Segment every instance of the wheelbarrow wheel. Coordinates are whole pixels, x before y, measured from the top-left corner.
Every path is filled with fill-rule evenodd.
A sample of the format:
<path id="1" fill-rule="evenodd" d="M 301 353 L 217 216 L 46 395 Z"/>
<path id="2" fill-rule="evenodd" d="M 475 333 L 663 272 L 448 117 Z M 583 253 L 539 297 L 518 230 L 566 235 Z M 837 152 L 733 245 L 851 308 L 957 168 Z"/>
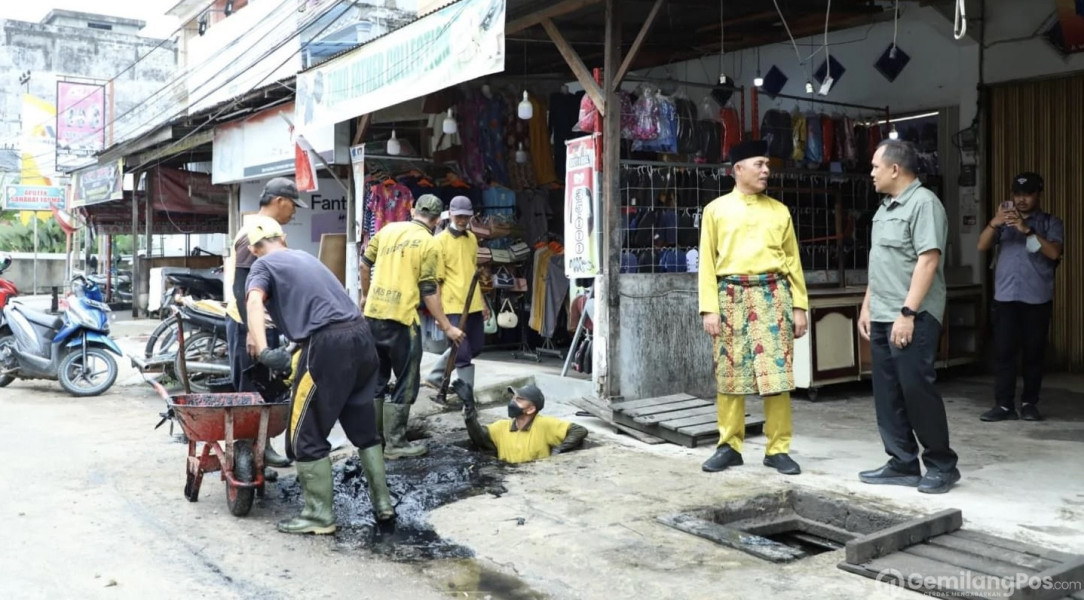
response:
<path id="1" fill-rule="evenodd" d="M 234 447 L 234 454 L 233 475 L 236 480 L 247 483 L 255 481 L 255 457 L 251 441 L 244 440 L 235 442 Z M 252 507 L 256 490 L 252 487 L 244 488 L 231 486 L 227 481 L 227 503 L 231 513 L 236 516 L 246 516 L 250 511 Z"/>

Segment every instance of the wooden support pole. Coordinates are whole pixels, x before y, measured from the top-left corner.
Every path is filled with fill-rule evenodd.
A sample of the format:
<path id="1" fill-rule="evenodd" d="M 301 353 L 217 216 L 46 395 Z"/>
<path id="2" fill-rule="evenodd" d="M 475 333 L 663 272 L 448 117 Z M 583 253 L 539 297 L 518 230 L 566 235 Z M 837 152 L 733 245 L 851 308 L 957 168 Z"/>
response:
<path id="1" fill-rule="evenodd" d="M 596 282 L 596 312 L 598 316 L 594 319 L 596 339 L 605 341 L 600 345 L 601 355 L 596 355 L 596 393 L 602 401 L 612 401 L 620 396 L 620 296 L 619 279 L 622 233 L 619 185 L 620 137 L 620 111 L 616 91 L 615 78 L 620 61 L 621 43 L 620 21 L 617 12 L 617 0 L 606 0 L 604 75 L 603 88 L 606 92 L 608 109 L 603 115 L 602 192 L 603 225 L 602 230 L 602 272 Z"/>
<path id="2" fill-rule="evenodd" d="M 607 114 L 605 98 L 602 90 L 592 77 L 590 73 L 577 53 L 558 30 L 549 18 L 541 20 L 541 24 L 576 77 L 577 81 L 582 85 L 585 91 L 603 116 Z"/>
<path id="3" fill-rule="evenodd" d="M 140 172 L 133 172 L 134 188 L 131 194 L 132 209 L 131 218 L 132 252 L 132 270 L 130 278 L 133 296 L 132 309 L 132 318 L 139 318 L 138 304 L 135 300 L 135 295 L 138 288 L 139 280 L 139 272 L 140 262 L 138 256 L 138 229 L 139 225 L 138 216 L 139 209 L 138 192 Z M 112 273 L 112 265 L 106 265 L 106 273 Z"/>
<path id="4" fill-rule="evenodd" d="M 565 0 L 541 10 L 508 22 L 505 28 L 505 36 L 510 35 L 539 24 L 547 20 L 577 11 L 586 7 L 598 4 L 602 0 Z"/>
<path id="5" fill-rule="evenodd" d="M 656 0 L 650 11 L 631 47 L 625 57 L 613 80 L 614 91 L 620 86 L 627 74 L 633 61 L 636 57 L 657 17 L 666 0 Z"/>

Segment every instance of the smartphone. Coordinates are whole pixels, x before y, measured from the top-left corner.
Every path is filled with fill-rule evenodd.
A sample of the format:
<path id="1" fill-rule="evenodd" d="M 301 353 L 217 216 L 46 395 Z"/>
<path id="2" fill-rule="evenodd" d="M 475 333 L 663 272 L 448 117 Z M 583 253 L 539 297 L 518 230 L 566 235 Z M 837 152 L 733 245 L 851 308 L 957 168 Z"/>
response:
<path id="1" fill-rule="evenodd" d="M 1014 201 L 1009 200 L 1001 203 L 1000 208 L 1002 211 L 1006 211 L 1013 210 L 1015 207 Z"/>

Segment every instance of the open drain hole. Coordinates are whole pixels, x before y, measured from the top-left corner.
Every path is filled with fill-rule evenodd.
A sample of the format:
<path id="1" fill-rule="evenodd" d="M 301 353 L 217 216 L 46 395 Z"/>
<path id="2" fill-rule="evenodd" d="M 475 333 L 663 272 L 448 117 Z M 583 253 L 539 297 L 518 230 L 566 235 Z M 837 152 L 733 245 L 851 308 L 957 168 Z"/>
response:
<path id="1" fill-rule="evenodd" d="M 842 549 L 853 539 L 888 528 L 908 520 L 909 516 L 892 513 L 859 504 L 851 499 L 822 496 L 794 490 L 776 494 L 762 495 L 730 502 L 722 506 L 662 516 L 657 520 L 671 527 L 750 554 L 769 561 L 784 563 Z"/>

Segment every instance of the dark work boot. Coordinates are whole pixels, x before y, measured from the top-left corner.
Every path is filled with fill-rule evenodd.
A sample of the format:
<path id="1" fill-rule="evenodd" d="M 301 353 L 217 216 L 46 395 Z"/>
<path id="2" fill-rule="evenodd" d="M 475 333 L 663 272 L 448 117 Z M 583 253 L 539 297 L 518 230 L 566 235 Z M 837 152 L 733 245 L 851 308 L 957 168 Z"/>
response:
<path id="1" fill-rule="evenodd" d="M 951 471 L 942 473 L 942 472 L 928 470 L 926 475 L 918 485 L 918 491 L 923 493 L 934 494 L 939 494 L 948 492 L 953 485 L 960 480 L 961 475 L 958 469 L 954 469 Z"/>
<path id="2" fill-rule="evenodd" d="M 918 485 L 921 479 L 919 471 L 902 471 L 895 468 L 889 463 L 877 469 L 860 472 L 859 477 L 863 483 L 878 485 L 897 485 L 913 487 Z"/>
<path id="3" fill-rule="evenodd" d="M 706 472 L 718 472 L 723 471 L 732 466 L 739 466 L 744 464 L 743 459 L 741 454 L 735 450 L 727 443 L 722 446 L 718 447 L 715 453 L 706 461 L 702 465 L 702 470 Z"/>
<path id="4" fill-rule="evenodd" d="M 1014 408 L 1010 408 L 999 406 L 994 407 L 980 416 L 980 420 L 986 422 L 997 422 L 1007 420 L 1016 420 L 1019 418 L 1017 413 Z"/>
<path id="5" fill-rule="evenodd" d="M 776 469 L 779 473 L 789 475 L 796 475 L 801 473 L 800 466 L 786 453 L 779 453 L 772 455 L 766 456 L 763 463 L 766 466 Z"/>
<path id="6" fill-rule="evenodd" d="M 1044 419 L 1038 409 L 1036 404 L 1032 403 L 1024 403 L 1021 408 L 1021 418 L 1026 421 L 1041 421 Z"/>

